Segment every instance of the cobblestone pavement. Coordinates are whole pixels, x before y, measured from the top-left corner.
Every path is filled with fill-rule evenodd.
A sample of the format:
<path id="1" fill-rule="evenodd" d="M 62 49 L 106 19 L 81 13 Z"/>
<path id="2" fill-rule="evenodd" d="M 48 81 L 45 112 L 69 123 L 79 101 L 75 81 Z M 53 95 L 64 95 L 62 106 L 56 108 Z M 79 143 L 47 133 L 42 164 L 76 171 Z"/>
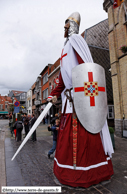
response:
<path id="1" fill-rule="evenodd" d="M 53 172 L 53 156 L 48 160 L 47 154 L 49 150 L 52 146 L 52 138 L 51 133 L 47 131 L 47 126 L 41 124 L 37 130 L 37 142 L 33 142 L 29 140 L 17 156 L 14 161 L 10 161 L 12 157 L 18 148 L 20 143 L 15 141 L 15 139 L 10 137 L 9 131 L 7 128 L 6 135 L 5 144 L 6 162 L 6 166 L 7 186 L 62 186 L 62 193 L 73 194 L 102 194 L 127 194 L 127 139 L 115 137 L 115 141 L 116 147 L 115 152 L 112 159 L 114 170 L 114 174 L 110 181 L 101 183 L 97 185 L 90 187 L 86 189 L 82 188 L 75 188 L 63 185 L 61 185 L 54 175 Z"/>

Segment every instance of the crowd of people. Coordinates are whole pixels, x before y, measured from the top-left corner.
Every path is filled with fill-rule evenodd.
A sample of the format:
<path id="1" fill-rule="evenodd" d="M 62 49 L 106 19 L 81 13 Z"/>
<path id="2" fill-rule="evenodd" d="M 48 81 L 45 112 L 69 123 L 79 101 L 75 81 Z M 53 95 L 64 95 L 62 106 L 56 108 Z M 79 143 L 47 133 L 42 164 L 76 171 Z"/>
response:
<path id="1" fill-rule="evenodd" d="M 25 138 L 30 130 L 34 124 L 36 120 L 36 118 L 34 114 L 32 114 L 32 116 L 26 114 L 26 112 L 23 116 L 22 114 L 20 121 L 19 118 L 14 124 L 13 121 L 12 113 L 10 113 L 9 116 L 9 124 L 10 128 L 11 136 L 15 135 L 16 142 L 17 141 L 21 141 L 22 139 L 22 131 L 25 135 L 24 138 Z M 34 143 L 37 140 L 36 135 L 36 129 L 32 135 L 31 139 Z"/>
<path id="2" fill-rule="evenodd" d="M 32 114 L 32 116 L 26 114 L 22 115 L 21 119 L 17 121 L 13 124 L 13 120 L 12 113 L 10 113 L 9 116 L 9 121 L 10 131 L 12 136 L 15 135 L 15 139 L 17 142 L 22 141 L 22 133 L 24 133 L 24 138 L 25 138 L 34 124 L 36 120 L 36 118 L 34 114 Z M 55 117 L 52 118 L 50 122 L 50 125 L 48 125 L 48 131 L 51 131 L 53 136 L 53 145 L 51 149 L 49 150 L 48 154 L 48 158 L 50 158 L 50 155 L 54 153 L 56 149 L 57 139 L 58 129 L 59 131 L 60 118 L 58 112 L 57 114 L 56 112 Z M 34 143 L 37 140 L 36 135 L 36 130 L 35 130 L 32 135 L 31 139 Z M 48 119 L 47 122 L 44 122 L 45 118 L 44 118 L 42 122 L 44 123 L 42 124 L 48 124 Z M 47 120 L 47 117 L 46 118 Z"/>
<path id="3" fill-rule="evenodd" d="M 9 115 L 9 125 L 12 138 L 14 134 L 15 138 L 15 139 L 18 143 L 18 141 L 22 141 L 22 134 L 24 135 L 24 139 L 25 138 L 34 124 L 36 120 L 36 118 L 34 114 L 30 115 L 25 114 L 20 117 L 22 118 L 14 123 L 13 122 L 13 117 L 11 112 Z M 56 148 L 57 136 L 57 132 L 59 128 L 59 124 L 60 122 L 58 114 L 55 114 L 55 117 L 52 118 L 50 122 L 51 125 L 48 126 L 48 131 L 52 131 L 53 139 L 53 146 L 49 152 L 48 154 L 48 158 L 50 158 L 50 155 L 53 154 Z M 36 130 L 35 130 L 32 135 L 31 139 L 33 142 L 37 141 L 36 134 Z M 42 124 L 48 124 L 48 117 L 45 117 L 42 122 L 44 123 Z M 47 120 L 45 123 L 44 120 L 47 119 Z"/>

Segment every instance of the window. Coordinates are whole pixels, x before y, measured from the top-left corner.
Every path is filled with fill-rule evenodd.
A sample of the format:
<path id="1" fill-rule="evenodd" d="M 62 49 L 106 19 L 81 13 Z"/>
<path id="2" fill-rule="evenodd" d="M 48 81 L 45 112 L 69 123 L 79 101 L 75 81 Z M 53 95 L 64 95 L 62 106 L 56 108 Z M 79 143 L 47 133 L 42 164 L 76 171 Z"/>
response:
<path id="1" fill-rule="evenodd" d="M 48 80 L 48 73 L 46 73 L 43 77 L 43 86 Z"/>
<path id="2" fill-rule="evenodd" d="M 51 92 L 51 83 L 49 83 L 49 95 Z"/>
<path id="3" fill-rule="evenodd" d="M 7 110 L 7 103 L 5 106 L 5 110 Z"/>
<path id="4" fill-rule="evenodd" d="M 44 90 L 43 93 L 43 100 L 47 98 L 48 96 L 48 88 Z"/>
<path id="5" fill-rule="evenodd" d="M 54 79 L 53 83 L 54 89 L 56 87 L 55 78 Z"/>
<path id="6" fill-rule="evenodd" d="M 29 107 L 29 101 L 27 101 L 27 107 Z"/>
<path id="7" fill-rule="evenodd" d="M 26 94 L 24 93 L 23 92 L 20 96 L 20 99 L 23 100 L 26 98 Z"/>
<path id="8" fill-rule="evenodd" d="M 39 87 L 41 87 L 41 80 L 39 80 Z"/>
<path id="9" fill-rule="evenodd" d="M 108 119 L 114 119 L 114 105 L 108 105 Z"/>
<path id="10" fill-rule="evenodd" d="M 127 22 L 127 13 L 125 13 L 125 22 Z"/>
<path id="11" fill-rule="evenodd" d="M 35 99 L 33 99 L 32 102 L 32 106 L 34 106 L 34 103 Z"/>
<path id="12" fill-rule="evenodd" d="M 32 90 L 28 91 L 27 96 L 28 97 L 32 96 L 31 95 L 31 91 Z"/>
<path id="13" fill-rule="evenodd" d="M 4 109 L 3 108 L 3 104 L 0 104 L 0 110 Z"/>
<path id="14" fill-rule="evenodd" d="M 30 99 L 29 101 L 29 108 L 31 106 Z"/>

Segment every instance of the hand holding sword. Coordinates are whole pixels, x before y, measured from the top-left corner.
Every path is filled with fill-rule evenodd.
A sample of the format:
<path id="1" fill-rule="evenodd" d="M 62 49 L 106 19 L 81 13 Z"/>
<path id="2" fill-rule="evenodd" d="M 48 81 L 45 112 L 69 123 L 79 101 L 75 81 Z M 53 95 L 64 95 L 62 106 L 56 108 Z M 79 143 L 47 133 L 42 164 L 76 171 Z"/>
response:
<path id="1" fill-rule="evenodd" d="M 13 161 L 16 156 L 23 147 L 33 133 L 36 129 L 44 117 L 52 106 L 54 102 L 55 103 L 57 101 L 57 97 L 55 96 L 53 97 L 51 97 L 46 100 L 49 101 L 49 102 L 38 118 L 27 135 L 23 141 L 14 155 L 11 160 Z"/>
<path id="2" fill-rule="evenodd" d="M 47 99 L 48 103 L 49 102 L 55 103 L 57 100 L 57 96 L 49 96 Z"/>

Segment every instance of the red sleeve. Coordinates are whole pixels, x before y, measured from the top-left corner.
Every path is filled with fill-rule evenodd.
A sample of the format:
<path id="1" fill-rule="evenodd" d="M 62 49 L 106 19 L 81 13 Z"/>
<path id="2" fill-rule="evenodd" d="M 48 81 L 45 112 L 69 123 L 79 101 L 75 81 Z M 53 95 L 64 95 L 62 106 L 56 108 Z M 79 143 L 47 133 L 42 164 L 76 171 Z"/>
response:
<path id="1" fill-rule="evenodd" d="M 62 92 L 65 88 L 65 86 L 61 75 L 61 71 L 60 73 L 59 78 L 59 83 L 57 87 L 49 94 L 52 96 L 57 96 L 57 99 L 59 97 Z"/>
<path id="2" fill-rule="evenodd" d="M 77 52 L 75 51 L 76 56 L 79 63 L 80 64 L 84 63 L 84 62 Z"/>

